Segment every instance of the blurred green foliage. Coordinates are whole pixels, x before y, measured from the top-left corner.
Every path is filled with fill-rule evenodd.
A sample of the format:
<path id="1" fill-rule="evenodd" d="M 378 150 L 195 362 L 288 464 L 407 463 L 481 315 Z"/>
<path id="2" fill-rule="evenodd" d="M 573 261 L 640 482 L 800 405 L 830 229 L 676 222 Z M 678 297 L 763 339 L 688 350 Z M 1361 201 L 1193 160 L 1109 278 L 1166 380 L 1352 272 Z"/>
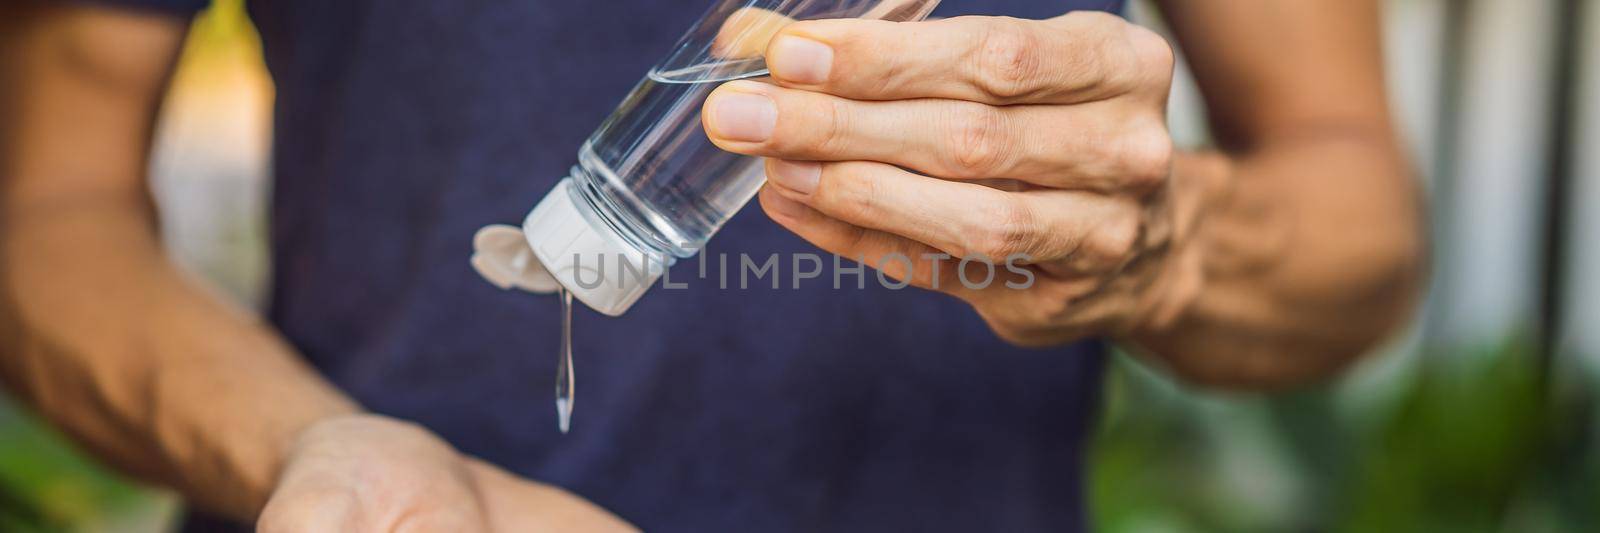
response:
<path id="1" fill-rule="evenodd" d="M 1422 355 L 1395 382 L 1388 400 L 1364 410 L 1344 407 L 1340 396 L 1354 393 L 1334 387 L 1261 399 L 1221 399 L 1191 393 L 1123 359 L 1108 381 L 1107 409 L 1095 447 L 1091 491 L 1097 521 L 1105 531 L 1348 531 L 1352 532 L 1593 531 L 1600 523 L 1600 458 L 1594 448 L 1592 380 L 1574 371 L 1542 378 L 1526 345 L 1516 342 L 1499 349 Z"/>
<path id="2" fill-rule="evenodd" d="M 35 419 L 24 410 L 0 399 L 0 531 L 20 532 L 119 530 L 118 524 L 145 522 L 160 512 L 159 497 L 121 480 L 74 449 L 66 439 Z"/>

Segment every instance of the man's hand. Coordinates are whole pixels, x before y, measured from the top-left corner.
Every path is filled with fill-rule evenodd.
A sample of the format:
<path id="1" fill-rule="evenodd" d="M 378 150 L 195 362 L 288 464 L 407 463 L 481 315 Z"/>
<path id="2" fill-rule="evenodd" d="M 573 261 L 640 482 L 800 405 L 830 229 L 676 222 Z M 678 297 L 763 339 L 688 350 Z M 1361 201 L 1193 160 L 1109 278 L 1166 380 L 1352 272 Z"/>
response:
<path id="1" fill-rule="evenodd" d="M 420 531 L 483 532 L 555 531 L 634 531 L 633 527 L 596 506 L 560 489 L 523 480 L 484 462 L 461 455 L 443 441 L 419 426 L 377 416 L 364 415 L 325 420 L 305 429 L 292 450 L 278 484 L 257 524 L 263 533 L 326 531 L 363 532 Z"/>
<path id="2" fill-rule="evenodd" d="M 703 119 L 709 137 L 727 151 L 769 157 L 762 206 L 775 221 L 829 252 L 857 259 L 911 284 L 944 291 L 970 302 L 1002 338 L 1024 345 L 1057 344 L 1092 334 L 1124 334 L 1170 323 L 1201 289 L 1200 260 L 1190 238 L 1209 184 L 1169 180 L 1173 151 L 1164 120 L 1174 61 L 1172 49 L 1160 36 L 1105 13 L 1081 12 L 1041 21 L 991 17 L 966 17 L 918 23 L 847 20 L 807 21 L 786 26 L 767 46 L 767 61 L 776 85 L 751 81 L 727 83 L 709 97 Z M 962 257 L 998 263 L 1020 258 L 1036 280 L 1026 291 L 996 281 L 979 290 L 960 282 L 957 270 Z M 989 273 L 975 272 L 966 279 L 982 281 Z"/>
<path id="3" fill-rule="evenodd" d="M 978 17 L 911 23 L 852 20 L 803 21 L 768 31 L 734 32 L 741 47 L 761 43 L 775 84 L 742 81 L 726 84 L 709 97 L 702 117 L 708 136 L 726 150 L 770 158 L 761 202 L 772 219 L 826 250 L 865 261 L 889 275 L 968 300 L 1002 338 L 1025 345 L 1054 344 L 1094 334 L 1119 337 L 1188 381 L 1239 388 L 1277 388 L 1332 376 L 1405 320 L 1418 298 L 1425 245 L 1419 194 L 1395 139 L 1384 88 L 1377 0 L 1238 0 L 1218 3 L 1158 1 L 1195 70 L 1218 149 L 1174 153 L 1165 128 L 1164 109 L 1171 82 L 1174 52 L 1162 38 L 1111 15 L 1083 12 L 1041 21 Z M 956 260 L 929 261 L 929 254 L 1002 262 L 1026 256 L 1033 285 L 1018 291 L 997 280 L 978 291 L 961 284 Z"/>

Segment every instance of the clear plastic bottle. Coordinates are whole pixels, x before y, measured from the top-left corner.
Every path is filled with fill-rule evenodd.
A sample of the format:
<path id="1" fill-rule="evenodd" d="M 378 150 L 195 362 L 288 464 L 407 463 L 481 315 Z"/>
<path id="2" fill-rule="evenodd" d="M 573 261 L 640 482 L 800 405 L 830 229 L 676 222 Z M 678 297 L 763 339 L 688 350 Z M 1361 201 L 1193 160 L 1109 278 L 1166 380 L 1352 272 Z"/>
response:
<path id="1" fill-rule="evenodd" d="M 473 263 L 485 277 L 501 286 L 546 292 L 558 283 L 586 305 L 613 317 L 626 311 L 675 259 L 693 257 L 720 227 L 749 201 L 765 180 L 759 159 L 724 152 L 712 144 L 701 129 L 700 111 L 708 94 L 723 82 L 767 75 L 762 50 L 777 30 L 790 21 L 829 18 L 870 18 L 901 21 L 924 19 L 939 0 L 719 0 L 679 42 L 662 63 L 653 68 L 579 150 L 577 166 L 528 214 L 521 228 L 522 240 L 510 238 L 509 227 L 492 226 L 480 231 Z M 523 239 L 532 253 L 519 247 Z"/>
<path id="2" fill-rule="evenodd" d="M 712 145 L 701 128 L 700 108 L 707 96 L 725 79 L 704 80 L 696 73 L 651 71 L 616 111 L 579 149 L 577 165 L 570 171 L 574 186 L 594 203 L 597 211 L 615 216 L 624 236 L 634 238 L 642 248 L 677 257 L 691 257 L 727 219 L 747 202 L 764 181 L 758 159 L 725 152 Z"/>

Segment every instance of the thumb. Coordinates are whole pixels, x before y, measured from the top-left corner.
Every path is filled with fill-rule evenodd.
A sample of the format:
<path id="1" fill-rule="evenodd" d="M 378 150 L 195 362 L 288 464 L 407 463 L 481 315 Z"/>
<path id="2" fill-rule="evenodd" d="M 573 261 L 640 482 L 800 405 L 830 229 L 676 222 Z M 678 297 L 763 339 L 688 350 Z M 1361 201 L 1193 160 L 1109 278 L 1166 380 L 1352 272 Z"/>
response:
<path id="1" fill-rule="evenodd" d="M 719 58 L 728 59 L 745 59 L 761 56 L 772 38 L 785 26 L 794 21 L 788 17 L 765 9 L 747 7 L 738 10 L 731 14 L 723 24 L 713 42 L 712 53 Z"/>

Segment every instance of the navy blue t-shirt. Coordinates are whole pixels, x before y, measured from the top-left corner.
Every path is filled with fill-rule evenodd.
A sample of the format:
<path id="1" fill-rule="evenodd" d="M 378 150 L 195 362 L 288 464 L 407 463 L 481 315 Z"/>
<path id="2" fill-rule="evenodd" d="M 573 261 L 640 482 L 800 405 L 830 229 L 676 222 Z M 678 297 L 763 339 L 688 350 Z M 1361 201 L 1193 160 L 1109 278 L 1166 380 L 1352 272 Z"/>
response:
<path id="1" fill-rule="evenodd" d="M 817 251 L 767 219 L 752 202 L 709 245 L 711 280 L 697 280 L 697 261 L 680 262 L 671 275 L 689 281 L 689 290 L 653 290 L 620 319 L 581 310 L 575 316 L 577 399 L 571 434 L 559 434 L 551 401 L 560 322 L 556 298 L 498 290 L 479 278 L 468 265 L 473 231 L 489 223 L 516 223 L 574 163 L 578 146 L 707 6 L 709 0 L 517 1 L 364 0 L 252 0 L 249 4 L 277 90 L 273 168 L 271 321 L 330 380 L 371 410 L 423 423 L 462 450 L 531 478 L 564 487 L 651 531 L 1064 531 L 1084 528 L 1084 451 L 1096 403 L 1104 355 L 1094 342 L 1043 350 L 1020 350 L 997 339 L 966 303 L 921 289 L 888 290 L 867 270 L 866 288 L 831 290 L 831 268 L 798 290 L 758 282 L 746 290 L 718 290 L 716 257 Z M 935 15 L 992 14 L 1044 19 L 1075 8 L 1119 9 L 1121 1 L 949 0 Z M 205 0 L 107 0 L 190 11 Z M 195 516 L 190 530 L 228 530 Z"/>

